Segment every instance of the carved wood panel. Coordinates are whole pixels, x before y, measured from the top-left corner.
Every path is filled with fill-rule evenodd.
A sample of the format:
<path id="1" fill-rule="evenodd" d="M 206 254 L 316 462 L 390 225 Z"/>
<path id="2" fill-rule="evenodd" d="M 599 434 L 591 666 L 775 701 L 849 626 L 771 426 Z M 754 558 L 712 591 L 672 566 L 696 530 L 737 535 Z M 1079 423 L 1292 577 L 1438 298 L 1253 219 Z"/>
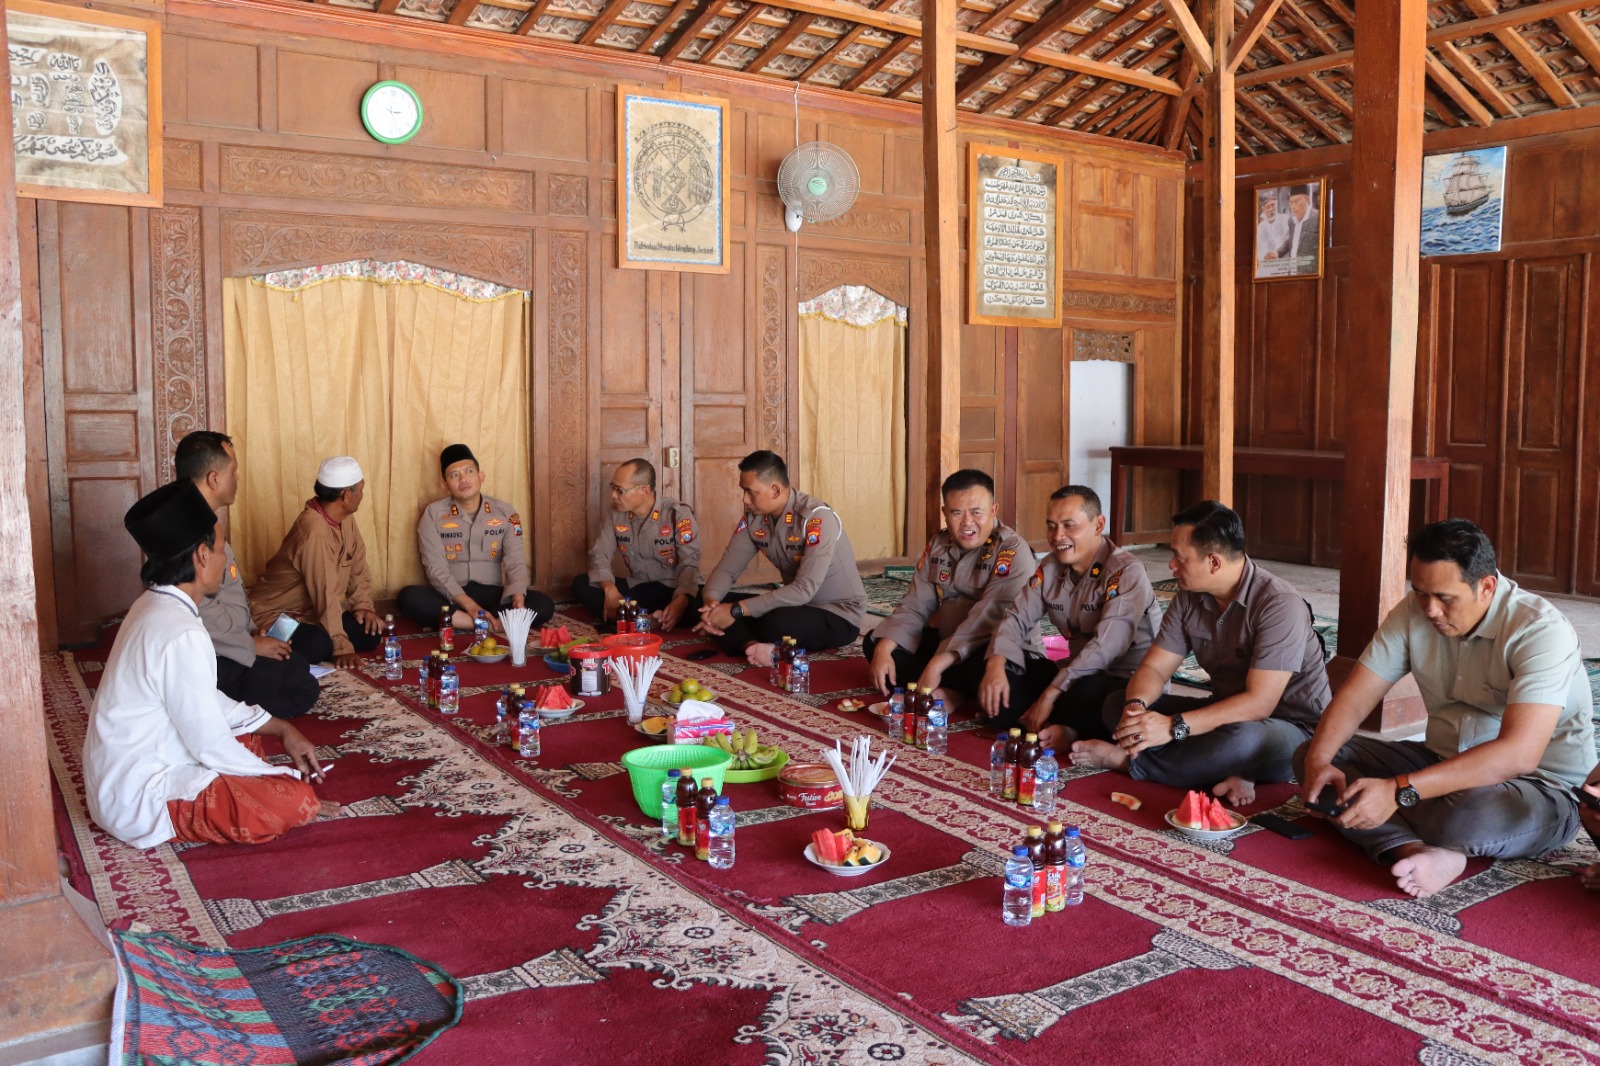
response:
<path id="1" fill-rule="evenodd" d="M 587 452 L 588 370 L 588 236 L 580 231 L 551 231 L 548 236 L 548 396 L 545 417 L 550 428 L 544 461 L 547 467 L 549 494 L 539 505 L 540 525 L 547 528 L 547 558 L 537 561 L 542 580 L 567 579 L 582 569 L 587 546 L 587 507 L 582 503 L 591 497 L 590 464 Z"/>
<path id="2" fill-rule="evenodd" d="M 209 427 L 206 399 L 206 354 L 203 341 L 204 313 L 201 221 L 199 208 L 170 207 L 150 213 L 151 274 L 153 290 L 151 328 L 154 365 L 153 398 L 155 435 L 154 452 L 158 481 L 164 483 L 172 478 L 172 458 L 178 441 L 189 432 Z"/>
<path id="3" fill-rule="evenodd" d="M 865 285 L 906 308 L 911 306 L 909 261 L 904 259 L 884 259 L 843 255 L 835 253 L 801 251 L 799 259 L 799 283 L 798 302 L 809 300 L 840 285 Z"/>
<path id="4" fill-rule="evenodd" d="M 233 194 L 440 208 L 462 208 L 527 213 L 534 211 L 533 176 L 530 172 L 455 164 L 448 165 L 360 155 L 300 151 L 244 145 L 223 145 L 220 150 L 220 182 L 222 191 Z"/>
<path id="5" fill-rule="evenodd" d="M 533 287 L 533 244 L 531 231 L 520 229 L 252 211 L 228 211 L 223 214 L 222 255 L 225 276 L 248 276 L 276 270 L 341 262 L 361 258 L 402 259 L 436 266 L 522 289 Z"/>
<path id="6" fill-rule="evenodd" d="M 785 454 L 788 406 L 786 401 L 789 364 L 787 346 L 789 321 L 791 314 L 787 251 L 780 247 L 762 246 L 758 252 L 760 303 L 760 368 L 759 440 L 762 447 Z"/>

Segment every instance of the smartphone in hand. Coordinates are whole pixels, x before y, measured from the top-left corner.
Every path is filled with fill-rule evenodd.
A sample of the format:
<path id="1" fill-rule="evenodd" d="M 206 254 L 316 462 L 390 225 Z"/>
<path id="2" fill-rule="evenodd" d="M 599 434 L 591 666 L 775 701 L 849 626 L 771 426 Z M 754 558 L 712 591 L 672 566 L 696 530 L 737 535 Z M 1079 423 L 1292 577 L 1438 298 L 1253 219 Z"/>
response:
<path id="1" fill-rule="evenodd" d="M 1574 786 L 1571 791 L 1581 804 L 1593 811 L 1600 812 L 1600 798 L 1587 791 L 1581 786 Z"/>
<path id="2" fill-rule="evenodd" d="M 1324 786 L 1315 799 L 1306 803 L 1308 809 L 1330 818 L 1337 818 L 1347 809 L 1348 804 L 1339 802 L 1339 793 L 1332 784 Z"/>

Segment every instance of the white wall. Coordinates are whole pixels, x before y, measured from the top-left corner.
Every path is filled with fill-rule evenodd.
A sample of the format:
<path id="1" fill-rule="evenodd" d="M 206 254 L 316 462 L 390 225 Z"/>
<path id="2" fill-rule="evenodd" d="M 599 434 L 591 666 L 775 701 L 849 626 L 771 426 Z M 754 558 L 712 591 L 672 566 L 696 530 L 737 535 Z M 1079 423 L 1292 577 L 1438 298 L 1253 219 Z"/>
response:
<path id="1" fill-rule="evenodd" d="M 1111 482 L 1109 447 L 1130 444 L 1132 417 L 1132 364 L 1099 360 L 1070 362 L 1069 478 L 1073 483 L 1086 484 L 1100 494 L 1103 504 L 1109 508 Z"/>

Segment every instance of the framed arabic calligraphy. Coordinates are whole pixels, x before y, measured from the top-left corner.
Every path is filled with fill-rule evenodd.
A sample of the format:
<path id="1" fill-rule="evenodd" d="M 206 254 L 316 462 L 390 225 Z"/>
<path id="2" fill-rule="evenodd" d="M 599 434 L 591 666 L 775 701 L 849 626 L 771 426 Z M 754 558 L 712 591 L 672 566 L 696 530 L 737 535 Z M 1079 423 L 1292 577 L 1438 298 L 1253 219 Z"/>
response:
<path id="1" fill-rule="evenodd" d="M 161 144 L 161 30 L 157 21 L 25 0 L 9 0 L 6 13 L 13 115 L 13 135 L 18 195 L 30 197 L 145 206 L 162 205 Z"/>
<path id="2" fill-rule="evenodd" d="M 974 143 L 969 145 L 968 323 L 1005 326 L 1060 327 L 1062 319 L 1061 290 L 1061 253 L 1063 234 L 1063 208 L 1059 186 L 1063 158 L 1056 154 Z"/>
<path id="3" fill-rule="evenodd" d="M 729 273 L 727 209 L 729 176 L 729 148 L 727 136 L 727 100 L 659 92 L 632 94 L 618 90 L 618 171 L 619 267 L 627 268 Z"/>

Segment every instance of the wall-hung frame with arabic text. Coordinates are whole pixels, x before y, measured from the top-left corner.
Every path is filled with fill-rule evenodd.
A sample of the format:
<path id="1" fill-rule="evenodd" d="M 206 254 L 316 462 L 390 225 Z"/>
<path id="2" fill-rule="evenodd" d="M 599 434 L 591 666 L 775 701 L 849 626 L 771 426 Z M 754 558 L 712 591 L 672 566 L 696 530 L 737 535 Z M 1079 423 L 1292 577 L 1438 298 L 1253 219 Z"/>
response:
<path id="1" fill-rule="evenodd" d="M 1060 327 L 1062 320 L 1061 273 L 1064 208 L 1059 185 L 1064 160 L 1059 154 L 973 143 L 969 145 L 968 323 L 1003 326 Z"/>
<path id="2" fill-rule="evenodd" d="M 727 137 L 727 100 L 659 92 L 634 94 L 618 91 L 618 172 L 619 266 L 624 268 L 729 273 L 727 208 L 729 176 L 729 149 Z"/>

